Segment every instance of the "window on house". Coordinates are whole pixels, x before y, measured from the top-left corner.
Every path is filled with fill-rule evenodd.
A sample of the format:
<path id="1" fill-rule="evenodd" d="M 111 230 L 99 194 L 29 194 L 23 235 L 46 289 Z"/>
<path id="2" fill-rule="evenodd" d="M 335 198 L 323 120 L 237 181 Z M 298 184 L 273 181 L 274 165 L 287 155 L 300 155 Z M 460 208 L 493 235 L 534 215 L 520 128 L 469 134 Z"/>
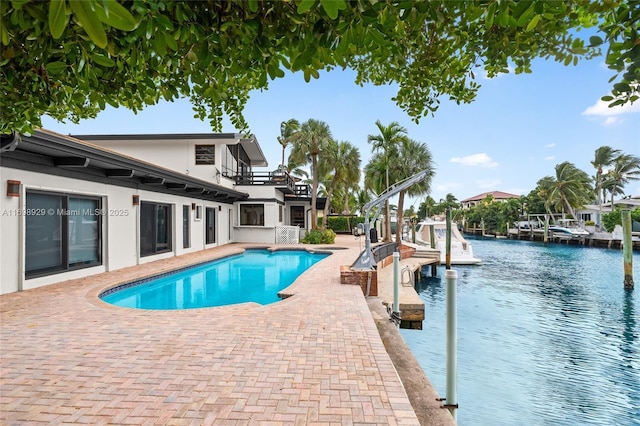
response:
<path id="1" fill-rule="evenodd" d="M 190 215 L 191 207 L 188 205 L 183 205 L 182 229 L 183 233 L 183 248 L 190 248 Z"/>
<path id="2" fill-rule="evenodd" d="M 215 165 L 215 145 L 195 145 L 195 159 L 196 165 Z"/>
<path id="3" fill-rule="evenodd" d="M 25 274 L 27 278 L 89 267 L 102 264 L 101 207 L 101 202 L 99 198 L 84 197 L 73 195 L 27 191 L 26 200 L 26 211 L 32 213 L 25 215 Z"/>
<path id="4" fill-rule="evenodd" d="M 205 240 L 205 244 L 212 244 L 216 242 L 215 235 L 215 208 L 207 207 L 205 213 L 205 233 L 206 231 Z"/>
<path id="5" fill-rule="evenodd" d="M 241 204 L 240 207 L 240 224 L 245 226 L 249 225 L 258 226 L 264 226 L 264 204 Z"/>
<path id="6" fill-rule="evenodd" d="M 140 256 L 146 256 L 158 253 L 167 252 L 172 249 L 172 240 L 171 231 L 172 227 L 171 220 L 171 206 L 167 204 L 163 204 L 147 202 L 141 202 L 140 207 Z"/>

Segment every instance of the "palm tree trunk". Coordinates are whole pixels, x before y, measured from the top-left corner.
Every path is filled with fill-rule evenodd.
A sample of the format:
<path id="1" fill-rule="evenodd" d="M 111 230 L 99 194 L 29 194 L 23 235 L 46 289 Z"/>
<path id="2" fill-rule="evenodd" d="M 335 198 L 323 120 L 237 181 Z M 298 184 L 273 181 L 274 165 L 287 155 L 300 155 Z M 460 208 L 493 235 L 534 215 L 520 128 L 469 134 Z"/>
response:
<path id="1" fill-rule="evenodd" d="M 575 211 L 571 205 L 569 203 L 567 199 L 564 195 L 565 194 L 561 194 L 561 197 L 564 205 L 567 209 L 567 210 L 574 220 L 578 218 L 575 217 Z"/>
<path id="2" fill-rule="evenodd" d="M 337 180 L 334 179 L 331 183 L 329 188 L 327 192 L 326 200 L 324 210 L 323 208 L 322 229 L 326 229 L 327 223 L 327 218 L 329 213 L 330 205 L 330 201 L 332 197 L 334 190 L 337 185 Z"/>

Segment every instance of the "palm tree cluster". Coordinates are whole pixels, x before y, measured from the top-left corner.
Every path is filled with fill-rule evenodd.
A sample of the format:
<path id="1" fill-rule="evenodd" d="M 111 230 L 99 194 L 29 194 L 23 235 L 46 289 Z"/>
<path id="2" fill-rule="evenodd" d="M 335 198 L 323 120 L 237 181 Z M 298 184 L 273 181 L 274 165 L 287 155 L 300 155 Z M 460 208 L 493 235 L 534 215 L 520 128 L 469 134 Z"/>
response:
<path id="1" fill-rule="evenodd" d="M 335 140 L 328 125 L 320 120 L 310 119 L 300 124 L 295 118 L 282 122 L 278 140 L 283 149 L 281 169 L 285 169 L 296 176 L 307 175 L 302 167 L 309 166 L 310 170 L 312 226 L 314 230 L 317 226 L 317 196 L 327 197 L 320 227 L 325 228 L 330 209 L 346 214 L 350 214 L 370 200 L 391 186 L 419 172 L 427 169 L 431 170 L 426 179 L 401 192 L 398 197 L 398 223 L 402 223 L 402 210 L 405 195 L 415 196 L 429 192 L 432 178 L 435 172 L 431 153 L 426 144 L 410 139 L 405 128 L 394 122 L 386 126 L 378 120 L 375 124 L 380 134 L 368 135 L 368 141 L 372 146 L 373 156 L 365 168 L 364 188 L 360 188 L 361 168 L 361 157 L 358 148 L 349 142 Z M 387 236 L 391 235 L 390 216 L 388 203 L 385 212 Z M 292 145 L 286 166 L 284 160 L 286 147 Z M 400 242 L 401 236 L 399 232 L 396 238 Z"/>
<path id="2" fill-rule="evenodd" d="M 640 180 L 640 157 L 623 153 L 623 152 L 605 145 L 595 150 L 594 160 L 590 162 L 596 170 L 596 175 L 592 177 L 568 161 L 555 165 L 555 176 L 545 176 L 537 182 L 537 187 L 527 197 L 527 210 L 531 213 L 566 213 L 575 217 L 575 209 L 595 201 L 600 207 L 608 198 L 613 205 L 615 196 L 624 194 L 623 187 L 631 181 Z"/>
<path id="3" fill-rule="evenodd" d="M 515 221 L 527 214 L 566 214 L 576 219 L 576 210 L 595 201 L 600 207 L 601 211 L 595 220 L 598 226 L 601 220 L 606 215 L 602 215 L 602 205 L 608 198 L 613 206 L 614 197 L 623 194 L 623 187 L 631 181 L 640 180 L 640 157 L 625 154 L 621 151 L 607 146 L 602 146 L 595 151 L 594 160 L 590 162 L 596 170 L 595 176 L 591 177 L 584 171 L 576 167 L 573 163 L 566 161 L 556 165 L 554 175 L 545 176 L 538 181 L 535 189 L 525 196 L 500 203 L 494 203 L 489 197 L 474 208 L 460 211 L 468 224 L 478 224 L 482 221 L 486 229 L 492 232 L 503 232 Z M 423 212 L 427 216 L 441 213 L 446 203 L 442 199 L 439 204 L 429 197 L 420 205 L 419 214 Z"/>
<path id="4" fill-rule="evenodd" d="M 398 195 L 397 215 L 396 222 L 400 227 L 403 222 L 403 209 L 405 195 L 417 196 L 429 193 L 432 179 L 435 174 L 435 170 L 432 155 L 427 145 L 409 138 L 406 129 L 394 121 L 385 127 L 378 119 L 375 124 L 380 133 L 368 136 L 368 141 L 372 146 L 373 156 L 365 168 L 365 188 L 379 194 L 394 184 L 402 181 L 424 170 L 429 170 L 426 178 L 405 190 L 400 191 Z M 386 235 L 391 235 L 390 207 L 388 201 L 385 204 L 385 219 Z M 396 242 L 400 244 L 402 237 L 401 232 L 396 229 Z"/>

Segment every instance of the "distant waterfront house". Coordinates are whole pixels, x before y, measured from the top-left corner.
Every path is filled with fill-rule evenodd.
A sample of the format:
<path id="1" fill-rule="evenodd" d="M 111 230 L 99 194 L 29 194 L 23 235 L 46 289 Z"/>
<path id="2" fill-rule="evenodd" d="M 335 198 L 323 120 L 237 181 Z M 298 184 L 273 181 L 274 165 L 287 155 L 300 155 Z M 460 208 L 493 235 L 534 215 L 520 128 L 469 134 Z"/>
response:
<path id="1" fill-rule="evenodd" d="M 238 134 L 193 134 L 65 136 L 45 130 L 39 130 L 30 136 L 22 136 L 17 144 L 4 145 L 0 154 L 0 177 L 5 190 L 0 196 L 0 294 L 23 290 L 236 242 L 277 243 L 295 242 L 310 226 L 310 191 L 307 185 L 298 184 L 285 172 L 254 172 L 253 167 L 266 167 L 267 162 L 255 137 L 246 138 Z M 322 208 L 324 199 L 320 199 L 318 209 Z"/>
<path id="2" fill-rule="evenodd" d="M 613 200 L 613 209 L 611 201 L 605 202 L 600 206 L 596 204 L 592 205 L 586 205 L 576 209 L 576 215 L 578 220 L 585 221 L 592 221 L 598 224 L 598 217 L 599 213 L 606 214 L 617 208 L 632 209 L 640 208 L 640 195 L 637 196 L 630 196 L 617 200 Z"/>
<path id="3" fill-rule="evenodd" d="M 498 201 L 501 202 L 513 198 L 519 199 L 521 196 L 516 194 L 512 194 L 500 191 L 493 191 L 484 193 L 465 199 L 460 202 L 463 209 L 468 209 L 477 205 L 489 196 L 493 197 L 494 201 Z"/>

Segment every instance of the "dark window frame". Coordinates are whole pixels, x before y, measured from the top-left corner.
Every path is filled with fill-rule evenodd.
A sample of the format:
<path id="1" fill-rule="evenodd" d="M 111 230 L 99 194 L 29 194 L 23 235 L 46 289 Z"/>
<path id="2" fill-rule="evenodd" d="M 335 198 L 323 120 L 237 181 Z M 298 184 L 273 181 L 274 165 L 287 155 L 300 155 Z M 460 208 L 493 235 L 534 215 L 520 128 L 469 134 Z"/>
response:
<path id="1" fill-rule="evenodd" d="M 209 144 L 207 145 L 195 145 L 195 165 L 215 165 L 215 151 L 216 145 Z"/>
<path id="2" fill-rule="evenodd" d="M 205 207 L 205 244 L 216 244 L 216 208 L 212 207 Z M 210 219 L 213 219 L 211 224 Z"/>
<path id="3" fill-rule="evenodd" d="M 240 204 L 240 210 L 239 208 L 240 218 L 240 226 L 265 226 L 265 204 Z M 255 219 L 245 215 L 246 209 L 257 209 L 256 213 L 258 215 Z M 262 210 L 260 215 L 260 209 Z"/>
<path id="4" fill-rule="evenodd" d="M 27 189 L 26 193 L 27 201 L 29 194 L 34 194 L 45 195 L 59 198 L 61 200 L 60 209 L 69 212 L 73 211 L 69 208 L 69 199 L 75 199 L 88 200 L 96 202 L 96 210 L 94 215 L 96 218 L 96 238 L 97 258 L 93 261 L 70 264 L 70 253 L 71 245 L 69 241 L 70 232 L 69 219 L 73 215 L 69 214 L 59 215 L 56 210 L 55 214 L 62 217 L 60 227 L 60 240 L 61 260 L 60 265 L 31 270 L 27 270 L 27 260 L 26 258 L 29 254 L 26 249 L 29 230 L 29 225 L 27 221 L 38 218 L 39 216 L 50 215 L 50 208 L 46 211 L 31 207 L 26 203 L 26 211 L 31 211 L 38 214 L 26 216 L 25 223 L 25 234 L 24 238 L 25 250 L 25 279 L 30 279 L 79 270 L 103 265 L 103 244 L 102 219 L 102 197 L 82 194 Z"/>
<path id="5" fill-rule="evenodd" d="M 141 201 L 140 206 L 140 220 L 139 224 L 140 228 L 140 257 L 144 257 L 171 252 L 173 249 L 173 213 L 172 204 L 145 201 Z M 167 239 L 167 243 L 158 240 L 158 214 L 160 209 L 165 210 L 164 214 L 166 218 L 164 233 Z M 147 243 L 143 242 L 143 238 L 150 236 L 142 234 L 145 229 L 151 230 L 151 237 Z M 151 207 L 153 211 L 153 215 L 148 217 L 143 217 L 146 213 L 150 212 Z M 147 223 L 143 223 L 143 221 L 149 221 L 150 218 L 152 227 Z M 151 250 L 147 249 L 153 246 Z"/>
<path id="6" fill-rule="evenodd" d="M 190 237 L 191 229 L 191 225 L 190 221 L 191 215 L 191 205 L 183 205 L 182 231 L 183 233 L 183 248 L 185 249 L 191 247 L 191 235 Z M 186 227 L 186 232 L 184 231 Z"/>

